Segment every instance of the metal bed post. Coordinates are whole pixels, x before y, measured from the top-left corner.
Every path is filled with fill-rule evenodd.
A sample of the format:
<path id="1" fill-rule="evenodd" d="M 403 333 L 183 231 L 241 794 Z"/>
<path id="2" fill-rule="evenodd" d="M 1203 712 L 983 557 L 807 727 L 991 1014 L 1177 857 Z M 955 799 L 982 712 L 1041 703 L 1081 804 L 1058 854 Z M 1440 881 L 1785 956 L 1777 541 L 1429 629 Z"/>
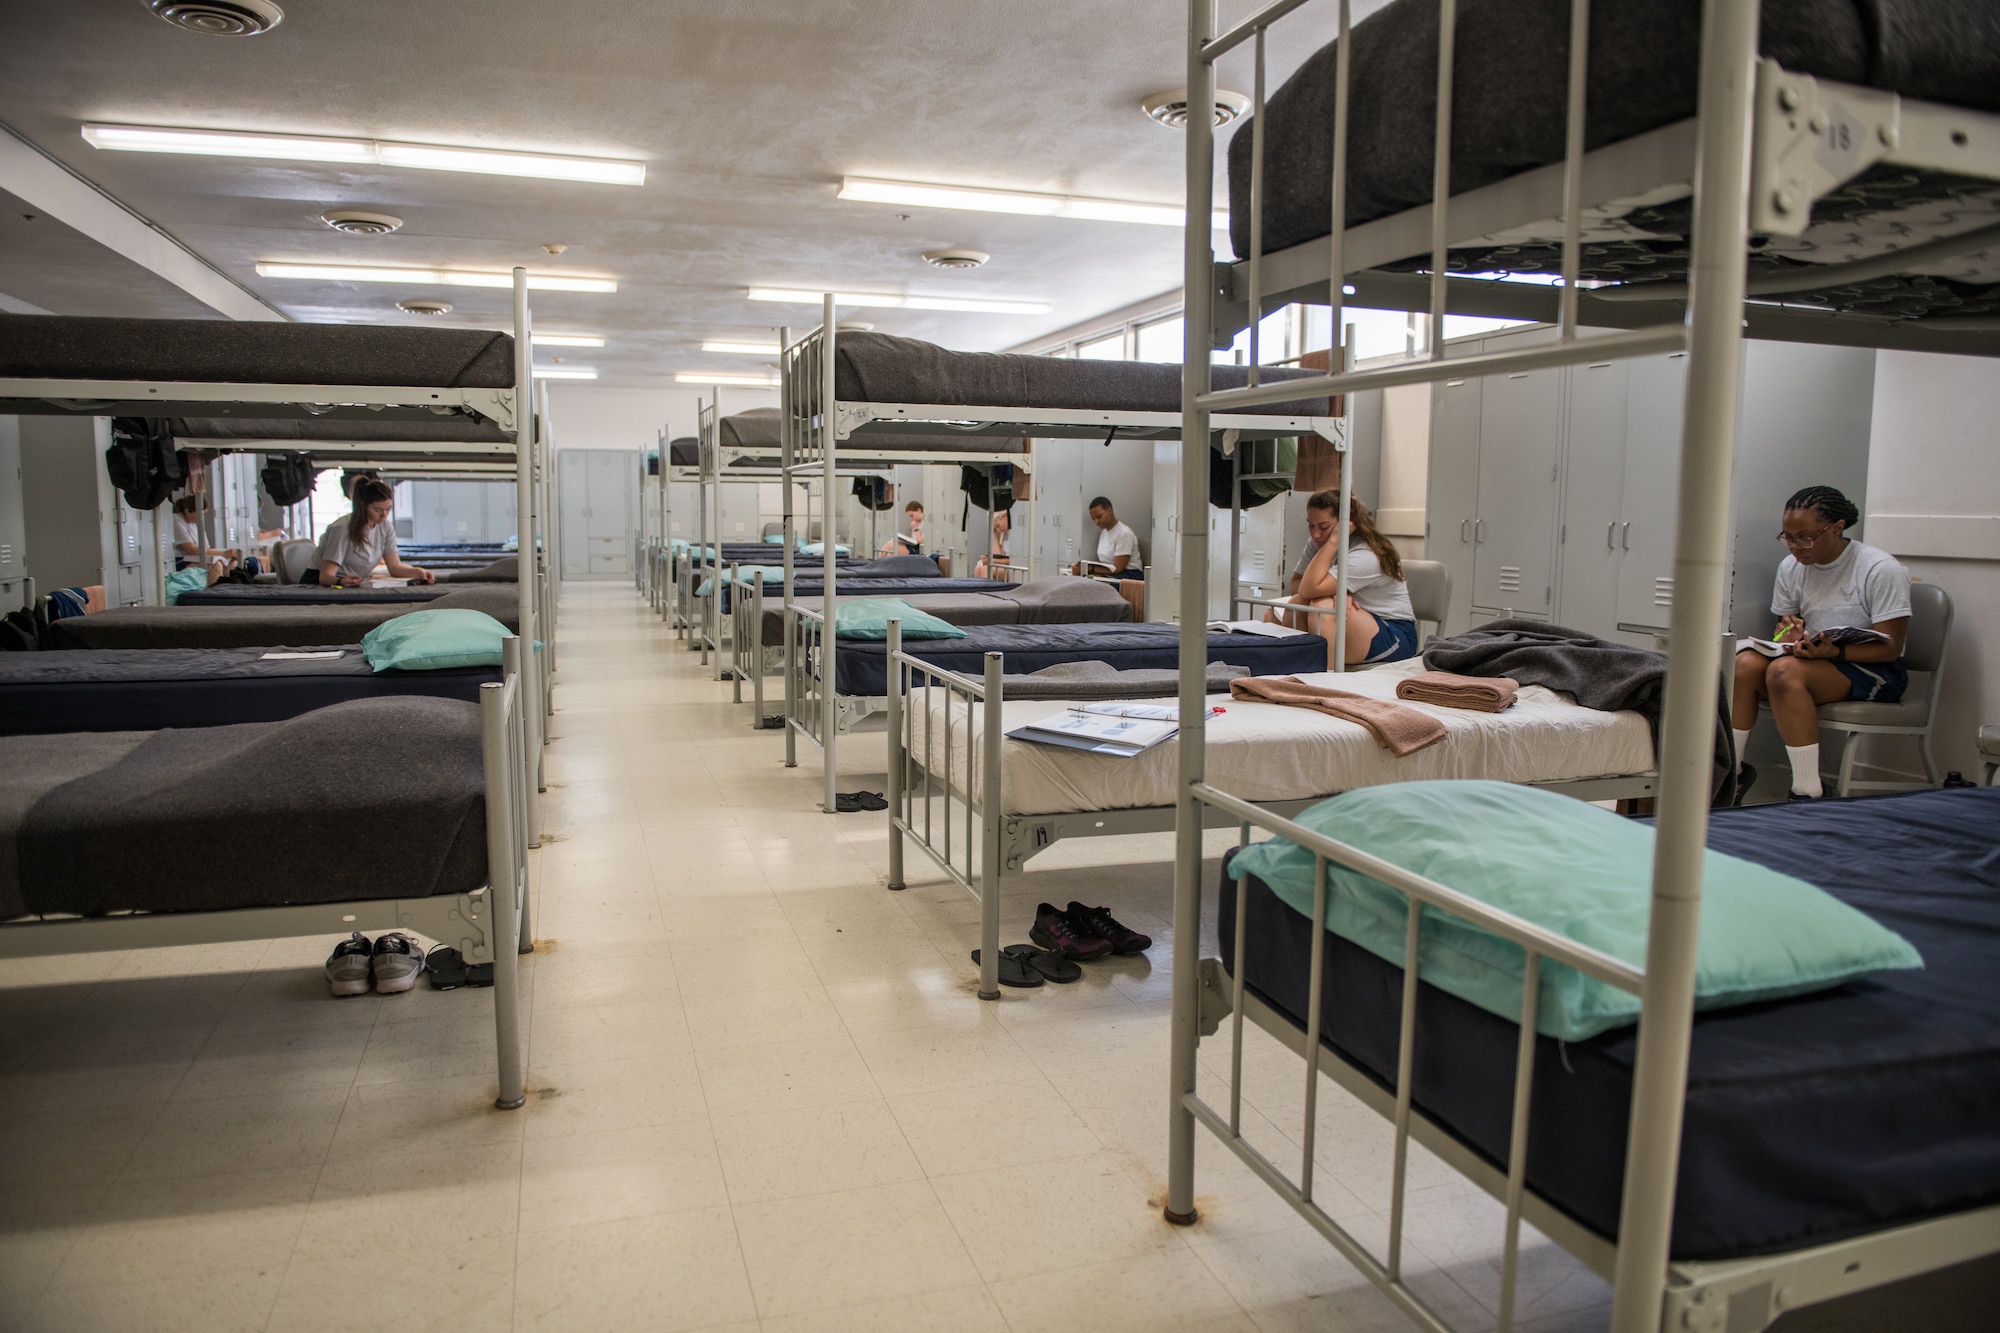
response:
<path id="1" fill-rule="evenodd" d="M 520 885 L 518 909 L 520 918 L 518 949 L 519 953 L 531 953 L 534 946 L 532 917 L 530 871 L 526 854 L 528 848 L 525 812 L 527 781 L 525 759 L 528 754 L 528 734 L 524 711 L 516 709 L 509 719 L 512 736 L 513 753 L 522 760 L 515 768 L 515 795 L 522 804 L 522 817 L 516 821 L 513 842 L 519 859 Z M 524 668 L 522 639 L 517 635 L 502 640 L 502 662 L 503 680 L 520 675 Z"/>
<path id="2" fill-rule="evenodd" d="M 1333 647 L 1333 671 L 1346 672 L 1349 583 L 1350 542 L 1348 528 L 1351 512 L 1353 464 L 1352 433 L 1344 430 L 1340 450 L 1340 502 L 1337 527 L 1335 614 L 1332 639 Z M 1353 344 L 1354 330 L 1352 325 L 1341 331 L 1343 335 L 1338 351 L 1343 372 L 1350 372 L 1354 369 Z M 1344 394 L 1343 399 L 1343 417 L 1350 415 L 1352 394 Z M 1337 277 L 1332 285 L 1340 285 Z"/>
<path id="3" fill-rule="evenodd" d="M 1188 1226 L 1199 1218 L 1194 1203 L 1195 1116 L 1185 1100 L 1196 1092 L 1199 1015 L 1198 978 L 1201 920 L 1203 809 L 1193 790 L 1204 778 L 1208 534 L 1205 519 L 1209 477 L 1208 411 L 1197 400 L 1208 391 L 1213 293 L 1212 214 L 1214 147 L 1213 105 L 1216 73 L 1201 48 L 1214 36 L 1215 0 L 1189 0 L 1188 103 L 1186 162 L 1184 361 L 1182 394 L 1181 557 L 1178 708 L 1179 719 L 1172 973 L 1170 1119 L 1166 1220 Z"/>
<path id="4" fill-rule="evenodd" d="M 494 968 L 494 1009 L 498 1058 L 498 1087 L 495 1104 L 498 1109 L 519 1109 L 525 1101 L 518 1023 L 518 956 L 504 946 L 511 933 L 511 914 L 522 906 L 516 818 L 521 814 L 523 756 L 518 753 L 520 732 L 514 716 L 521 708 L 523 675 L 517 674 L 507 682 L 482 684 L 480 690 L 486 809 L 488 876 L 491 916 L 487 932 Z"/>
<path id="5" fill-rule="evenodd" d="M 1659 799 L 1652 896 L 1616 1269 L 1612 1333 L 1647 1333 L 1661 1322 L 1690 1048 L 1702 871 L 1712 774 L 1714 717 L 1724 616 L 1748 235 L 1747 204 L 1759 5 L 1755 0 L 1705 0 L 1702 28 L 1694 228 L 1690 259 L 1688 372 L 1678 501 L 1670 657 L 1660 741 Z"/>
<path id="6" fill-rule="evenodd" d="M 1003 654 L 989 651 L 984 657 L 984 690 L 982 700 L 982 762 L 980 804 L 985 813 L 981 821 L 980 864 L 981 941 L 979 999 L 991 1001 L 1000 1000 L 998 977 L 1000 899 L 1001 895 L 1001 836 L 1005 821 L 1000 805 L 1003 749 Z M 965 795 L 968 821 L 973 810 L 970 791 Z M 968 754 L 973 742 L 968 718 Z"/>
<path id="7" fill-rule="evenodd" d="M 900 891 L 906 887 L 903 859 L 903 836 L 898 821 L 909 817 L 904 805 L 904 784 L 907 773 L 907 754 L 903 733 L 905 706 L 903 697 L 906 673 L 899 660 L 902 649 L 900 618 L 892 618 L 887 622 L 886 661 L 887 670 L 886 715 L 888 770 L 884 792 L 888 805 L 888 855 L 887 888 Z"/>
<path id="8" fill-rule="evenodd" d="M 793 467 L 797 460 L 799 407 L 801 392 L 794 366 L 804 353 L 795 354 L 787 344 L 789 328 L 780 331 L 780 472 L 783 479 L 784 579 L 783 637 L 785 706 L 783 729 L 785 745 L 784 766 L 797 767 L 795 720 L 798 708 L 795 652 L 797 647 L 797 625 L 794 613 L 796 557 L 793 547 Z"/>
<path id="9" fill-rule="evenodd" d="M 527 726 L 528 752 L 522 757 L 526 773 L 524 811 L 529 846 L 540 846 L 538 787 L 543 716 L 540 703 L 540 662 L 535 647 L 537 635 L 537 598 L 540 558 L 536 516 L 536 452 L 540 434 L 533 391 L 531 330 L 526 268 L 513 269 L 515 356 L 515 440 L 517 495 L 517 575 L 519 632 L 525 661 L 521 707 Z"/>
<path id="10" fill-rule="evenodd" d="M 822 709 L 823 799 L 826 813 L 836 812 L 837 758 L 837 694 L 835 686 L 837 651 L 836 547 L 829 531 L 823 503 L 822 532 L 822 606 L 824 617 L 820 657 Z M 836 479 L 837 449 L 836 408 L 837 392 L 835 330 L 836 301 L 832 292 L 823 295 L 822 330 L 820 345 L 818 414 L 823 471 L 823 496 L 831 497 Z"/>

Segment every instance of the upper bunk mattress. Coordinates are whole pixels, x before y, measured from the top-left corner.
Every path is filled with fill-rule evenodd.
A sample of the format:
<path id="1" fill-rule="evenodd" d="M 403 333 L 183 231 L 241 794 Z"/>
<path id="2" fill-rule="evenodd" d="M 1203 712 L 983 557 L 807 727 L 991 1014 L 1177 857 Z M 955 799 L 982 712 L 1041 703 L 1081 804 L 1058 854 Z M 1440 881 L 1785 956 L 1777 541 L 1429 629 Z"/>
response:
<path id="1" fill-rule="evenodd" d="M 483 611 L 517 632 L 519 604 L 517 589 L 504 585 L 460 587 L 429 603 L 398 602 L 357 605 L 261 605 L 214 607 L 122 607 L 52 622 L 47 643 L 51 649 L 219 648 L 262 647 L 275 644 L 356 643 L 372 628 L 391 618 L 421 610 L 460 607 Z"/>
<path id="2" fill-rule="evenodd" d="M 450 590 L 434 585 L 411 584 L 404 586 L 339 588 L 305 584 L 252 584 L 222 583 L 182 593 L 175 605 L 182 607 L 248 607 L 282 605 L 327 605 L 431 602 L 443 596 Z"/>
<path id="3" fill-rule="evenodd" d="M 509 446 L 506 457 L 511 457 L 516 435 L 490 420 L 459 415 L 429 415 L 423 420 L 292 417 L 185 417 L 168 419 L 168 429 L 178 441 L 218 441 L 281 440 L 298 452 L 312 455 L 312 443 L 377 443 L 409 447 L 401 452 L 421 454 L 425 444 L 480 443 Z M 495 459 L 503 455 L 481 453 L 480 459 Z"/>
<path id="4" fill-rule="evenodd" d="M 1795 72 L 1968 108 L 2000 112 L 2000 12 L 1987 0 L 1767 0 L 1761 7 L 1760 52 Z M 1564 159 L 1569 0 L 1459 0 L 1454 64 L 1451 189 L 1455 195 Z M 1431 203 L 1433 171 L 1438 7 L 1434 0 L 1396 0 L 1354 27 L 1346 219 L 1351 227 Z M 1696 109 L 1700 0 L 1595 0 L 1591 12 L 1585 145 L 1593 150 L 1690 117 Z M 1264 129 L 1266 160 L 1263 238 L 1266 254 L 1326 236 L 1329 232 L 1336 42 L 1315 53 L 1269 100 Z M 1818 228 L 1828 227 L 1827 243 L 1851 246 L 1854 234 L 1879 216 L 1888 248 L 1896 243 L 1894 213 L 1915 199 L 1961 199 L 1968 218 L 2000 208 L 1995 184 L 1948 176 L 1922 183 L 1906 168 L 1866 173 L 1814 206 L 1814 227 L 1801 242 L 1781 238 L 1751 254 L 1751 274 L 1781 271 L 1810 258 Z M 1644 203 L 1585 232 L 1583 276 L 1618 281 L 1685 274 L 1691 205 L 1686 197 Z M 1970 284 L 1934 279 L 1883 279 L 1813 304 L 1899 314 L 1893 298 L 1927 302 L 1905 313 L 1984 313 L 1995 274 Z M 1560 272 L 1560 228 L 1556 225 L 1530 239 L 1515 235 L 1454 250 L 1454 272 Z M 1237 256 L 1249 255 L 1251 134 L 1245 121 L 1228 144 L 1231 241 Z M 1428 247 L 1389 267 L 1428 267 Z"/>
<path id="5" fill-rule="evenodd" d="M 1099 580 L 1076 578 L 1050 578 L 1011 587 L 996 583 L 990 592 L 915 594 L 900 598 L 918 609 L 958 627 L 1011 624 L 1125 623 L 1133 622 L 1133 607 L 1111 586 Z M 762 642 L 773 647 L 783 643 L 783 606 L 772 607 L 767 595 L 762 632 Z M 813 611 L 823 610 L 824 597 L 794 597 L 794 605 Z M 841 602 L 860 600 L 861 594 L 836 597 Z"/>
<path id="6" fill-rule="evenodd" d="M 0 917 L 38 914 L 193 911 L 405 898 L 470 892 L 486 882 L 486 833 L 480 709 L 464 701 L 429 698 L 359 699 L 283 721 L 195 729 L 0 738 Z"/>
<path id="7" fill-rule="evenodd" d="M 480 685 L 502 680 L 499 667 L 376 671 L 368 665 L 359 643 L 331 646 L 217 649 L 98 650 L 0 654 L 0 736 L 199 727 L 282 720 L 350 699 L 395 695 L 425 695 L 477 703 Z"/>
<path id="8" fill-rule="evenodd" d="M 842 448 L 864 447 L 868 449 L 896 452 L 976 452 L 984 454 L 1026 452 L 1026 442 L 1019 439 L 963 438 L 945 434 L 899 434 L 892 435 L 870 435 L 862 447 L 851 442 Z M 756 408 L 718 420 L 718 439 L 723 447 L 777 454 L 781 449 L 782 415 L 777 408 Z M 840 334 L 841 341 L 854 337 L 873 335 Z M 738 460 L 731 466 L 741 466 L 744 460 Z"/>
<path id="9" fill-rule="evenodd" d="M 1676 1260 L 1724 1259 L 1790 1250 L 2000 1201 L 2000 987 L 2000 789 L 1969 789 L 1713 811 L 1708 846 L 1808 880 L 1907 938 L 1923 956 L 1923 969 L 1887 973 L 1807 996 L 1696 1015 L 1671 1244 Z M 1529 1186 L 1602 1236 L 1617 1233 L 1637 1030 L 1628 1027 L 1578 1043 L 1539 1039 L 1527 1176 Z M 1506 1155 L 1518 1027 L 1426 984 L 1419 991 L 1415 1104 L 1494 1162 Z M 1387 1088 L 1395 1074 L 1401 969 L 1329 934 L 1321 1021 L 1326 1045 Z M 1298 1024 L 1306 1013 L 1311 922 L 1251 878 L 1245 985 Z M 1236 882 L 1225 879 L 1219 910 L 1222 959 L 1233 959 Z"/>
<path id="10" fill-rule="evenodd" d="M 842 401 L 1062 410 L 1180 413 L 1183 371 L 1179 363 L 1132 362 L 996 353 L 955 352 L 922 341 L 869 332 L 836 335 L 836 393 Z M 1294 417 L 1331 415 L 1327 399 L 1322 397 L 1239 409 L 1244 414 Z M 1216 389 L 1240 387 L 1247 382 L 1247 367 L 1214 366 L 1212 383 Z M 1318 372 L 1264 367 L 1264 382 L 1318 377 Z M 869 436 L 865 447 L 899 436 Z"/>
<path id="11" fill-rule="evenodd" d="M 481 330 L 218 320 L 121 318 L 0 314 L 0 378 L 462 388 L 508 388 L 514 385 L 514 349 L 511 335 Z"/>

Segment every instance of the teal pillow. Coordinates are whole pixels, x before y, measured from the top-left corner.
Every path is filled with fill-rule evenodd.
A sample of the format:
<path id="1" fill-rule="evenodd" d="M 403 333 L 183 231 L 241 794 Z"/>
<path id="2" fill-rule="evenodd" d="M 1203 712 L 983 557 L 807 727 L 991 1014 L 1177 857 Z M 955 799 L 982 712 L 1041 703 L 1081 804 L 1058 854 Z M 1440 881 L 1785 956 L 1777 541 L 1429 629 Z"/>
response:
<path id="1" fill-rule="evenodd" d="M 186 592 L 200 590 L 208 586 L 206 569 L 201 567 L 191 567 L 186 569 L 176 570 L 166 575 L 164 589 L 166 603 L 170 606 L 177 605 L 180 596 Z"/>
<path id="2" fill-rule="evenodd" d="M 1423 781 L 1362 788 L 1322 802 L 1296 817 L 1309 828 L 1635 966 L 1644 964 L 1651 896 L 1654 828 L 1551 791 L 1491 781 Z M 1884 970 L 1922 967 L 1922 959 L 1906 940 L 1811 884 L 1726 854 L 1705 852 L 1696 980 L 1697 1009 L 1713 1009 L 1811 992 Z M 1525 954 L 1519 946 L 1434 907 L 1425 908 L 1420 978 L 1506 1019 L 1518 1020 Z M 1540 984 L 1538 1031 L 1572 1041 L 1638 1021 L 1639 997 L 1545 959 Z M 1329 861 L 1328 927 L 1400 967 L 1407 921 L 1405 897 L 1373 878 Z M 1254 844 L 1233 857 L 1231 875 L 1256 875 L 1297 911 L 1312 914 L 1314 855 L 1286 839 Z"/>
<path id="3" fill-rule="evenodd" d="M 835 637 L 843 639 L 886 641 L 888 634 L 888 622 L 892 619 L 900 620 L 903 640 L 966 638 L 965 630 L 916 608 L 903 599 L 883 598 L 838 603 Z"/>
<path id="4" fill-rule="evenodd" d="M 782 545 L 784 542 L 784 537 L 782 533 L 777 534 L 766 534 L 763 538 L 764 543 Z"/>
<path id="5" fill-rule="evenodd" d="M 512 634 L 499 620 L 483 612 L 462 607 L 415 611 L 390 619 L 367 633 L 362 640 L 364 656 L 374 670 L 418 670 L 501 665 L 501 641 Z"/>

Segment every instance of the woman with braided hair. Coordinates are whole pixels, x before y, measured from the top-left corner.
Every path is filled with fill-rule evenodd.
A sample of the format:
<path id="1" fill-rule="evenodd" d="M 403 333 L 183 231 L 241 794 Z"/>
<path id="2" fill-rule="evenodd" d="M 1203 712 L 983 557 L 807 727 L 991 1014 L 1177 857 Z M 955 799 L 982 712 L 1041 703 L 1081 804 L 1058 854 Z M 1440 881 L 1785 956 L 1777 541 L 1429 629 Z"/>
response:
<path id="1" fill-rule="evenodd" d="M 1732 727 L 1740 756 L 1756 718 L 1759 701 L 1767 698 L 1792 767 L 1791 799 L 1821 797 L 1817 706 L 1845 700 L 1892 703 L 1901 699 L 1909 679 L 1901 660 L 1912 608 L 1909 573 L 1891 554 L 1844 535 L 1860 519 L 1856 506 L 1836 488 L 1811 485 L 1788 499 L 1778 539 L 1789 551 L 1777 571 L 1772 608 L 1780 620 L 1773 637 L 1784 644 L 1784 654 L 1771 659 L 1747 648 L 1736 655 Z M 1829 632 L 1842 628 L 1873 629 L 1888 641 L 1853 644 L 1831 642 Z M 1745 791 L 1755 774 L 1746 767 L 1738 786 Z"/>

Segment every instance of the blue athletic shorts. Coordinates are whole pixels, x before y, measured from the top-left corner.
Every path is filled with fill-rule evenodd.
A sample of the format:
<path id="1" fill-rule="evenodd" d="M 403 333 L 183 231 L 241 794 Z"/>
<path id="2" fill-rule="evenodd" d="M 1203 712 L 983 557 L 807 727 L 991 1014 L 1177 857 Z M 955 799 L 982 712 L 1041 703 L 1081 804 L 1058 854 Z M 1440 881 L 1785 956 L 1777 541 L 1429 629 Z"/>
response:
<path id="1" fill-rule="evenodd" d="M 1888 663 L 1860 663 L 1836 661 L 1830 663 L 1847 678 L 1851 685 L 1850 701 L 1894 703 L 1902 699 L 1908 684 L 1908 671 L 1903 661 L 1899 659 Z"/>
<path id="2" fill-rule="evenodd" d="M 1414 621 L 1377 618 L 1378 629 L 1369 646 L 1364 662 L 1368 664 L 1386 663 L 1405 660 L 1418 655 L 1417 627 Z"/>

